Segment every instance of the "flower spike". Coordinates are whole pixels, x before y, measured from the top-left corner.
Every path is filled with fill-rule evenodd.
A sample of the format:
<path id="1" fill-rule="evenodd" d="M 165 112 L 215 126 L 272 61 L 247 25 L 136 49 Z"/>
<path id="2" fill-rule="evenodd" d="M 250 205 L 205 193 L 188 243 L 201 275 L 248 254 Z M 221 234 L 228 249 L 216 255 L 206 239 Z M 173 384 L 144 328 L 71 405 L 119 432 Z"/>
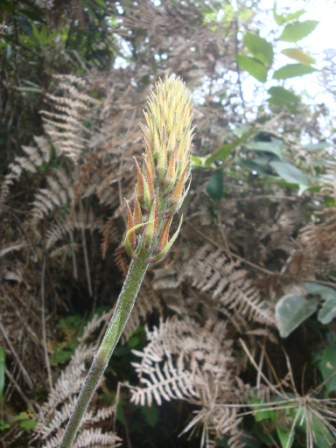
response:
<path id="1" fill-rule="evenodd" d="M 133 215 L 127 204 L 128 228 L 125 241 L 128 253 L 134 258 L 136 256 L 152 262 L 161 260 L 167 253 L 177 237 L 182 220 L 179 227 L 169 241 L 169 232 L 173 217 L 182 204 L 190 185 L 190 156 L 193 131 L 191 124 L 191 109 L 192 105 L 188 89 L 180 78 L 172 76 L 158 82 L 155 86 L 147 103 L 147 108 L 144 112 L 145 124 L 140 124 L 140 128 L 143 134 L 145 150 L 142 169 L 136 160 L 137 179 L 136 194 Z M 146 222 L 141 226 L 144 214 L 145 210 Z"/>

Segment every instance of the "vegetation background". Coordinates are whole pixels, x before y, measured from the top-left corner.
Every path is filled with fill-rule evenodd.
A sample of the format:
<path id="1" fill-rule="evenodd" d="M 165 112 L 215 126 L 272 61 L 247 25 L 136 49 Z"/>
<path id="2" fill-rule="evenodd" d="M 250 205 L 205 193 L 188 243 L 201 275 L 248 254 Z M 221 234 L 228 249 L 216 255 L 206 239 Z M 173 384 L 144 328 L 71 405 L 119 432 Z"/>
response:
<path id="1" fill-rule="evenodd" d="M 123 247 L 125 216 L 123 197 L 131 200 L 136 182 L 133 157 L 141 157 L 143 145 L 138 124 L 150 90 L 158 79 L 174 73 L 185 81 L 193 95 L 195 132 L 191 191 L 183 207 L 184 221 L 181 234 L 170 256 L 149 271 L 133 314 L 84 422 L 75 447 L 281 447 L 335 447 L 336 337 L 334 319 L 336 315 L 336 227 L 335 98 L 336 51 L 328 48 L 317 60 L 304 47 L 304 38 L 313 33 L 318 21 L 305 19 L 305 9 L 288 10 L 279 2 L 266 11 L 259 1 L 173 0 L 161 1 L 49 0 L 0 1 L 1 192 L 0 203 L 0 447 L 56 447 L 96 347 L 120 291 L 129 262 Z M 315 93 L 304 91 L 304 80 L 314 76 L 316 88 L 331 100 L 324 104 L 316 103 Z M 302 89 L 292 90 L 290 79 L 302 79 Z"/>

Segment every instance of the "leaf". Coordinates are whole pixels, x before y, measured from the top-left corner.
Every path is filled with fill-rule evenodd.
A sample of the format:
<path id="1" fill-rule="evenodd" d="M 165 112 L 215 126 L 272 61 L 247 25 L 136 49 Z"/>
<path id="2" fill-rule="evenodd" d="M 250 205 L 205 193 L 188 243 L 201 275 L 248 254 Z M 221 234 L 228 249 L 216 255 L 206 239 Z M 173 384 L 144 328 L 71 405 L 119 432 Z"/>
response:
<path id="1" fill-rule="evenodd" d="M 328 345 L 323 351 L 322 358 L 318 365 L 322 375 L 324 381 L 327 381 L 326 386 L 325 384 L 326 392 L 328 395 L 332 392 L 336 392 L 336 375 L 330 377 L 336 370 L 336 347 Z"/>
<path id="2" fill-rule="evenodd" d="M 206 156 L 207 158 L 206 162 L 206 166 L 211 166 L 212 163 L 216 160 L 221 160 L 225 162 L 233 150 L 240 145 L 241 145 L 247 141 L 251 136 L 255 135 L 257 131 L 256 130 L 247 128 L 248 130 L 243 133 L 240 138 L 237 139 L 231 143 L 222 145 L 220 148 L 215 150 L 210 156 Z M 240 127 L 239 130 L 241 129 Z"/>
<path id="3" fill-rule="evenodd" d="M 265 65 L 269 65 L 272 63 L 274 54 L 272 45 L 263 38 L 262 38 L 256 34 L 251 33 L 247 32 L 244 37 L 244 42 L 251 54 Z"/>
<path id="4" fill-rule="evenodd" d="M 246 55 L 238 54 L 236 57 L 239 67 L 243 70 L 247 71 L 248 73 L 259 81 L 264 83 L 267 79 L 267 70 L 265 66 L 258 59 L 247 56 Z"/>
<path id="5" fill-rule="evenodd" d="M 315 59 L 313 57 L 299 49 L 295 48 L 289 48 L 281 51 L 281 53 L 293 59 L 294 59 L 303 64 L 310 65 L 314 63 L 315 63 Z"/>
<path id="6" fill-rule="evenodd" d="M 279 38 L 280 40 L 290 42 L 296 42 L 307 36 L 315 29 L 319 22 L 315 20 L 306 20 L 308 21 L 300 22 L 298 21 L 287 25 Z"/>
<path id="7" fill-rule="evenodd" d="M 330 143 L 326 142 L 319 142 L 321 143 L 311 144 L 305 145 L 304 148 L 305 149 L 309 151 L 316 151 L 324 149 L 330 147 Z"/>
<path id="8" fill-rule="evenodd" d="M 284 15 L 280 14 L 277 14 L 276 9 L 276 3 L 275 1 L 273 8 L 273 17 L 276 23 L 280 26 L 284 24 L 298 19 L 301 15 L 305 13 L 305 9 L 301 9 L 293 13 L 288 14 Z"/>
<path id="9" fill-rule="evenodd" d="M 155 428 L 159 420 L 159 414 L 158 407 L 155 405 L 150 406 L 144 405 L 146 406 L 141 406 L 141 412 L 146 422 L 150 427 Z"/>
<path id="10" fill-rule="evenodd" d="M 5 386 L 5 378 L 6 358 L 6 354 L 3 348 L 0 345 L 0 404 L 2 403 L 3 399 L 3 394 Z"/>
<path id="11" fill-rule="evenodd" d="M 308 294 L 311 294 L 320 295 L 322 299 L 327 300 L 331 299 L 332 298 L 336 298 L 336 289 L 327 286 L 312 282 L 305 282 L 304 285 L 305 289 Z"/>
<path id="12" fill-rule="evenodd" d="M 293 444 L 294 440 L 294 431 L 289 430 L 285 430 L 283 429 L 279 426 L 277 426 L 276 429 L 282 448 L 291 448 Z"/>
<path id="13" fill-rule="evenodd" d="M 253 141 L 245 145 L 246 149 L 258 152 L 266 152 L 272 154 L 273 154 L 278 157 L 276 158 L 282 159 L 282 153 L 281 151 L 283 147 L 283 143 L 281 140 L 272 138 L 271 141 L 267 142 L 261 141 Z"/>
<path id="14" fill-rule="evenodd" d="M 325 301 L 321 309 L 319 310 L 318 315 L 318 320 L 323 324 L 329 324 L 336 316 L 336 297 L 329 299 Z"/>
<path id="15" fill-rule="evenodd" d="M 253 408 L 253 412 L 254 418 L 257 423 L 261 421 L 269 419 L 272 420 L 275 414 L 275 411 L 270 407 L 272 406 L 266 407 L 259 397 L 250 397 L 248 401 L 252 404 L 254 405 Z M 262 406 L 258 406 L 259 403 Z"/>
<path id="16" fill-rule="evenodd" d="M 308 65 L 297 63 L 299 64 L 289 64 L 280 68 L 280 69 L 276 70 L 273 75 L 273 79 L 286 79 L 294 77 L 301 76 L 317 71 L 317 69 Z"/>
<path id="17" fill-rule="evenodd" d="M 223 197 L 223 170 L 220 169 L 215 171 L 210 178 L 206 186 L 206 190 L 209 195 L 212 199 L 219 200 Z"/>
<path id="18" fill-rule="evenodd" d="M 309 183 L 307 178 L 298 168 L 290 164 L 290 163 L 274 161 L 270 163 L 271 167 L 275 170 L 278 175 L 287 182 L 292 184 L 296 184 L 304 188 L 300 188 L 301 192 L 309 188 Z"/>
<path id="19" fill-rule="evenodd" d="M 301 98 L 290 91 L 282 87 L 278 86 L 274 87 L 271 87 L 268 91 L 268 93 L 272 96 L 268 100 L 270 103 L 278 105 L 283 105 L 295 103 L 299 103 L 301 99 Z"/>
<path id="20" fill-rule="evenodd" d="M 279 331 L 281 337 L 286 338 L 291 333 L 303 322 L 314 313 L 317 308 L 317 301 L 313 299 L 307 300 L 302 296 L 294 294 L 287 294 L 280 298 L 275 307 L 275 313 L 276 325 Z"/>

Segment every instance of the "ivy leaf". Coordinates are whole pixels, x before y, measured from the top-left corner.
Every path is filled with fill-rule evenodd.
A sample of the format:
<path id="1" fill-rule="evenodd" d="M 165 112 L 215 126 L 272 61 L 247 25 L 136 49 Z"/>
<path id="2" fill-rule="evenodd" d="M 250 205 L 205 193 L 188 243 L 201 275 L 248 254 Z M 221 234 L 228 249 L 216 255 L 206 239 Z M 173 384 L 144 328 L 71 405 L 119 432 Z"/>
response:
<path id="1" fill-rule="evenodd" d="M 315 59 L 313 57 L 299 49 L 295 48 L 289 48 L 281 51 L 282 54 L 284 54 L 290 58 L 295 60 L 303 64 L 310 65 L 314 63 L 315 63 Z"/>
<path id="2" fill-rule="evenodd" d="M 237 56 L 236 54 L 236 59 L 240 68 L 246 71 L 255 78 L 259 81 L 264 83 L 267 79 L 267 70 L 264 64 L 259 61 L 258 59 L 247 56 L 246 55 L 238 54 Z"/>
<path id="3" fill-rule="evenodd" d="M 317 302 L 315 299 L 307 300 L 302 296 L 295 294 L 287 294 L 280 298 L 275 307 L 275 318 L 277 327 L 282 338 L 286 338 L 290 334 L 303 322 L 315 312 L 317 308 Z"/>
<path id="4" fill-rule="evenodd" d="M 315 29 L 319 22 L 315 20 L 306 20 L 308 21 L 300 22 L 298 21 L 287 25 L 279 38 L 280 40 L 290 42 L 296 42 L 307 36 Z"/>
<path id="5" fill-rule="evenodd" d="M 251 33 L 247 32 L 244 37 L 244 42 L 246 46 L 252 55 L 261 62 L 265 65 L 269 65 L 272 63 L 274 54 L 272 45 L 263 38 L 262 38 L 256 34 Z"/>

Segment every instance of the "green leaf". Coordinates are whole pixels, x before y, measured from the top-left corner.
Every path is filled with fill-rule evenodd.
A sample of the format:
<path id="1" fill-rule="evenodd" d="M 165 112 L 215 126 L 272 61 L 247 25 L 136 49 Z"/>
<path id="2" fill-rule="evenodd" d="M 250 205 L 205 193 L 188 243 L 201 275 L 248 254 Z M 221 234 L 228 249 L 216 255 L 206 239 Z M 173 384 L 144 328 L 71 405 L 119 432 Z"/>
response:
<path id="1" fill-rule="evenodd" d="M 215 171 L 210 178 L 206 186 L 206 190 L 209 195 L 212 199 L 219 200 L 223 197 L 223 170 L 221 169 L 216 171 Z"/>
<path id="2" fill-rule="evenodd" d="M 301 99 L 301 98 L 290 91 L 282 87 L 278 86 L 276 87 L 271 87 L 268 91 L 268 92 L 271 96 L 271 97 L 268 101 L 273 104 L 280 105 L 285 105 L 295 103 L 299 103 Z"/>
<path id="3" fill-rule="evenodd" d="M 141 406 L 141 413 L 142 413 L 145 420 L 148 425 L 153 428 L 156 427 L 157 424 L 159 420 L 159 412 L 157 406 L 153 405 L 154 406 Z"/>
<path id="4" fill-rule="evenodd" d="M 307 300 L 302 296 L 294 294 L 287 294 L 280 298 L 275 307 L 275 313 L 276 325 L 279 331 L 281 337 L 286 338 L 291 333 L 303 322 L 315 312 L 317 308 L 317 301 L 313 299 Z"/>
<path id="5" fill-rule="evenodd" d="M 302 15 L 306 12 L 305 11 L 304 9 L 301 9 L 293 13 L 287 14 L 285 15 L 277 14 L 276 9 L 276 3 L 275 1 L 273 8 L 273 16 L 276 23 L 280 26 L 291 21 L 296 20 Z"/>
<path id="6" fill-rule="evenodd" d="M 28 420 L 24 420 L 20 423 L 20 427 L 25 430 L 27 431 L 31 431 L 34 430 L 37 424 L 37 421 L 33 419 L 26 419 Z"/>
<path id="7" fill-rule="evenodd" d="M 240 138 L 237 139 L 231 143 L 222 145 L 217 149 L 209 156 L 206 156 L 206 166 L 211 166 L 212 163 L 217 160 L 221 160 L 225 162 L 233 150 L 240 145 L 246 142 L 251 136 L 255 135 L 257 131 L 252 129 L 247 128 L 248 130 L 243 133 Z M 236 132 L 240 132 L 241 128 L 237 128 Z"/>
<path id="8" fill-rule="evenodd" d="M 283 31 L 279 39 L 284 41 L 291 42 L 296 42 L 307 36 L 315 29 L 319 22 L 315 20 L 309 20 L 302 22 L 296 22 L 288 24 Z"/>
<path id="9" fill-rule="evenodd" d="M 300 190 L 303 191 L 309 188 L 309 183 L 307 178 L 298 168 L 294 166 L 289 163 L 283 162 L 274 161 L 270 163 L 271 167 L 275 170 L 278 175 L 287 182 L 292 184 L 296 184 L 300 186 Z"/>
<path id="10" fill-rule="evenodd" d="M 289 430 L 285 430 L 281 428 L 281 427 L 277 425 L 276 429 L 282 448 L 291 448 L 293 444 L 294 440 L 294 431 Z"/>
<path id="11" fill-rule="evenodd" d="M 309 151 L 316 151 L 324 149 L 330 147 L 330 143 L 326 142 L 319 142 L 321 143 L 311 144 L 305 145 L 304 148 L 305 149 Z"/>
<path id="12" fill-rule="evenodd" d="M 327 300 L 331 298 L 336 298 L 336 289 L 327 286 L 312 282 L 305 282 L 304 285 L 305 289 L 308 294 L 316 295 L 320 295 L 322 299 Z"/>
<path id="13" fill-rule="evenodd" d="M 267 70 L 265 66 L 258 59 L 247 56 L 246 55 L 238 54 L 236 57 L 238 64 L 241 69 L 246 71 L 255 78 L 259 81 L 264 83 L 267 79 Z"/>
<path id="14" fill-rule="evenodd" d="M 260 406 L 253 406 L 252 408 L 255 421 L 258 422 L 269 419 L 272 420 L 275 414 L 275 412 L 271 407 L 270 405 L 266 405 L 262 402 L 260 398 L 256 397 L 250 397 L 248 401 L 252 404 L 256 405 L 260 404 Z"/>
<path id="15" fill-rule="evenodd" d="M 336 316 L 336 296 L 325 301 L 321 309 L 319 310 L 318 315 L 318 320 L 323 324 L 329 324 Z"/>
<path id="16" fill-rule="evenodd" d="M 292 59 L 296 60 L 301 63 L 303 64 L 310 65 L 314 63 L 315 63 L 315 59 L 313 57 L 299 49 L 295 48 L 289 48 L 281 51 L 282 54 L 284 54 Z"/>
<path id="17" fill-rule="evenodd" d="M 273 79 L 286 79 L 294 77 L 301 76 L 312 73 L 312 72 L 317 71 L 317 69 L 308 65 L 297 63 L 299 64 L 289 64 L 280 68 L 280 69 L 276 70 L 273 75 Z"/>
<path id="18" fill-rule="evenodd" d="M 2 419 L 0 419 L 0 432 L 3 431 L 4 431 L 10 428 L 10 424 L 6 423 L 6 421 Z"/>
<path id="19" fill-rule="evenodd" d="M 5 379 L 6 359 L 6 354 L 3 348 L 0 345 L 0 404 L 2 403 L 3 399 L 3 394 L 5 386 Z"/>
<path id="20" fill-rule="evenodd" d="M 263 38 L 262 38 L 256 34 L 251 33 L 247 32 L 244 37 L 244 42 L 251 54 L 265 65 L 269 65 L 272 63 L 274 54 L 272 45 Z"/>
<path id="21" fill-rule="evenodd" d="M 314 408 L 303 404 L 297 408 L 295 417 L 296 423 L 296 429 L 299 431 L 307 434 L 308 432 L 313 435 L 314 443 L 313 447 L 324 448 L 329 448 L 335 445 L 335 437 L 330 431 L 328 427 L 325 423 L 323 412 L 316 412 Z"/>
<path id="22" fill-rule="evenodd" d="M 328 395 L 332 392 L 336 392 L 336 375 L 332 376 L 336 370 L 336 347 L 331 347 L 333 346 L 327 345 L 323 351 L 322 358 L 318 366 L 321 372 L 324 381 L 327 381 L 325 386 L 326 392 Z"/>
<path id="23" fill-rule="evenodd" d="M 277 158 L 282 159 L 282 153 L 283 143 L 281 140 L 272 138 L 270 142 L 256 141 L 249 142 L 249 143 L 245 145 L 246 150 L 251 150 L 253 151 L 274 154 Z M 267 159 L 268 161 L 269 163 L 269 159 Z"/>

